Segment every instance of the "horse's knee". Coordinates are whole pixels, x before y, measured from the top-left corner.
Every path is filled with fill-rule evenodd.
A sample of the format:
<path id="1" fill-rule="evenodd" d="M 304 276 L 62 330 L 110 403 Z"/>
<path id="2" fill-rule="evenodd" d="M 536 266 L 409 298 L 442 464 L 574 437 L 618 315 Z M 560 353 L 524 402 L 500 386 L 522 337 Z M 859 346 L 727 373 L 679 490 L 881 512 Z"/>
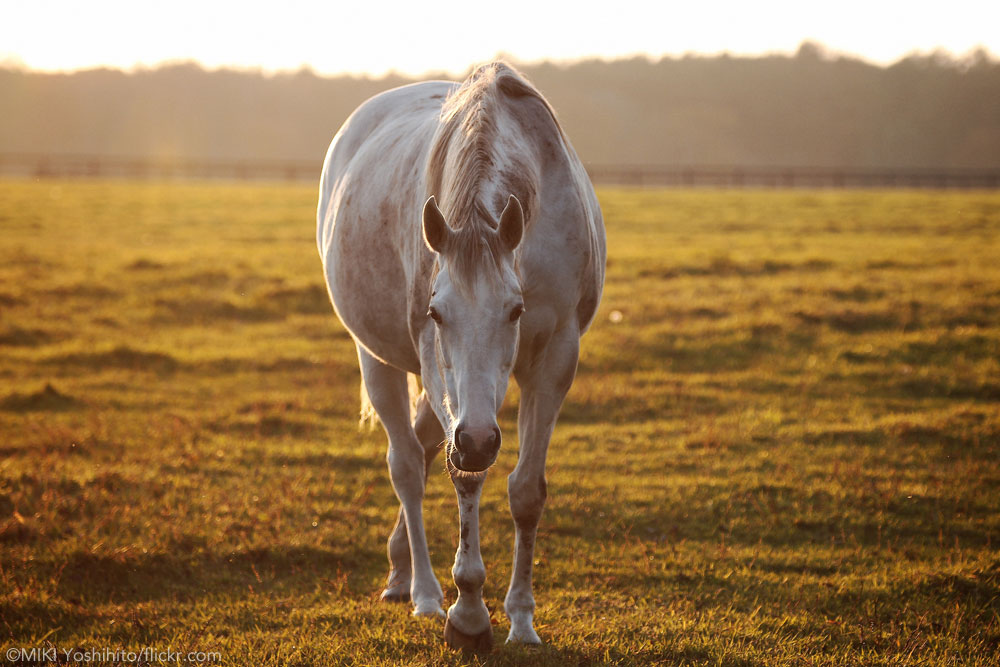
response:
<path id="1" fill-rule="evenodd" d="M 547 485 L 543 474 L 517 476 L 515 471 L 508 478 L 508 490 L 511 513 L 515 521 L 519 526 L 532 527 L 537 525 L 542 513 L 547 495 Z"/>
<path id="2" fill-rule="evenodd" d="M 418 447 L 399 447 L 390 445 L 387 455 L 387 463 L 393 487 L 401 497 L 414 492 L 422 493 L 424 485 L 424 474 L 425 464 L 422 450 Z"/>

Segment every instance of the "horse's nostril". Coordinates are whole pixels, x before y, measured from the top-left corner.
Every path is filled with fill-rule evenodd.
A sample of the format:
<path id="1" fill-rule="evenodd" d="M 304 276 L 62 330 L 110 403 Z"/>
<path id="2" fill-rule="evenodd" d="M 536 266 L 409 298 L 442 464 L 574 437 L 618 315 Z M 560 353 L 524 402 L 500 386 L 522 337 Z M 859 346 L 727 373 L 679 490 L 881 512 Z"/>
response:
<path id="1" fill-rule="evenodd" d="M 457 446 L 463 449 L 473 448 L 474 444 L 472 437 L 467 434 L 462 428 L 456 428 L 455 435 L 455 442 Z"/>
<path id="2" fill-rule="evenodd" d="M 488 445 L 494 448 L 499 448 L 501 440 L 501 433 L 499 427 L 494 427 L 491 439 Z"/>

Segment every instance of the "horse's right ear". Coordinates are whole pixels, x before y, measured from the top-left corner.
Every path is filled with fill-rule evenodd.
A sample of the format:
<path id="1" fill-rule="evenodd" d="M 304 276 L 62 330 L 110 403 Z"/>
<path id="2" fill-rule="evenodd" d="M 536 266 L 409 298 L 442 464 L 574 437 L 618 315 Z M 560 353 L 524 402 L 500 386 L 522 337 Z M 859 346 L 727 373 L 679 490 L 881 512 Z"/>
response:
<path id="1" fill-rule="evenodd" d="M 426 244 L 433 251 L 440 254 L 446 250 L 451 233 L 452 233 L 436 203 L 435 197 L 431 195 L 427 200 L 423 208 L 422 219 L 423 236 Z"/>

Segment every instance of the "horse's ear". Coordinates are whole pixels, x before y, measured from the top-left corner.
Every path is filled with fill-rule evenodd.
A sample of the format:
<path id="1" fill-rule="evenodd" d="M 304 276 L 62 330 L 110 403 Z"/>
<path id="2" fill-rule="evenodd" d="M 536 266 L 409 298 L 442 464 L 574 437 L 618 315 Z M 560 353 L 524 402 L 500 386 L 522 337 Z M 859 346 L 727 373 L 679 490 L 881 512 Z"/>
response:
<path id="1" fill-rule="evenodd" d="M 422 213 L 422 224 L 424 240 L 428 247 L 433 251 L 440 254 L 444 252 L 447 246 L 451 231 L 436 203 L 435 198 L 432 194 L 426 201 Z"/>
<path id="2" fill-rule="evenodd" d="M 523 210 L 519 201 L 514 195 L 510 195 L 506 206 L 501 214 L 497 232 L 504 247 L 511 252 L 518 246 L 522 238 L 524 222 Z"/>

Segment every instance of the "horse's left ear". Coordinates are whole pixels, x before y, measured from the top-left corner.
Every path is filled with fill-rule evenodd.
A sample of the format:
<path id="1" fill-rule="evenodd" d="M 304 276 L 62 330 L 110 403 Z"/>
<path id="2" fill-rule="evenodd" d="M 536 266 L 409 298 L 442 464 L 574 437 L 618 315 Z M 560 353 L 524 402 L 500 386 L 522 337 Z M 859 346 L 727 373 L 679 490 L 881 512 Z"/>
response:
<path id="1" fill-rule="evenodd" d="M 432 194 L 425 203 L 422 213 L 422 226 L 424 241 L 431 250 L 437 253 L 444 253 L 452 233 L 436 203 L 436 198 Z"/>
<path id="2" fill-rule="evenodd" d="M 501 241 L 506 249 L 511 252 L 518 246 L 522 238 L 524 223 L 523 209 L 519 201 L 514 195 L 510 195 L 507 203 L 501 215 L 497 231 Z"/>

